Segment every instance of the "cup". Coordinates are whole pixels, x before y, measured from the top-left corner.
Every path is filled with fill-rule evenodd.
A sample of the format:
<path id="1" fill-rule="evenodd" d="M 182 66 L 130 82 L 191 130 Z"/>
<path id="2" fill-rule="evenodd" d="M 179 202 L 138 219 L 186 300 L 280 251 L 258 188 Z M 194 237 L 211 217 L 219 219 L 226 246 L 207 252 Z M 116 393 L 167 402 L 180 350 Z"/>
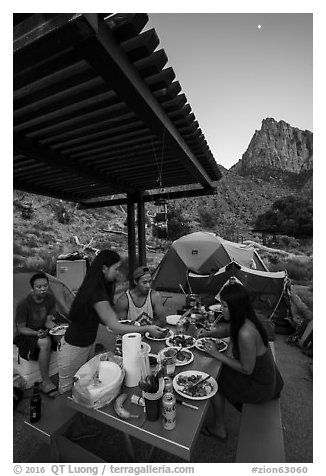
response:
<path id="1" fill-rule="evenodd" d="M 170 377 L 174 376 L 175 370 L 177 353 L 177 349 L 171 348 L 165 348 L 167 349 L 162 349 L 158 354 L 161 367 L 164 376 L 170 376 Z"/>
<path id="2" fill-rule="evenodd" d="M 155 421 L 159 419 L 161 414 L 161 404 L 163 392 L 163 390 L 159 390 L 159 391 L 155 393 L 151 393 L 145 392 L 143 393 L 144 399 L 145 404 L 146 416 L 149 421 Z"/>
<path id="3" fill-rule="evenodd" d="M 158 356 L 153 354 L 149 354 L 148 356 L 149 360 L 150 371 L 151 375 L 157 375 L 158 371 L 159 371 L 159 367 Z"/>

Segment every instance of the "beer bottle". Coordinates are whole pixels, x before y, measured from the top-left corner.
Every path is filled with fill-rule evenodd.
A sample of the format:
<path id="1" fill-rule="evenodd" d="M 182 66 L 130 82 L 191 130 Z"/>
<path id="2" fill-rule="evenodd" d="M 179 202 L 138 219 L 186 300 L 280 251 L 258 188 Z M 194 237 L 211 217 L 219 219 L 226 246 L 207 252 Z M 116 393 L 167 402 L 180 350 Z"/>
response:
<path id="1" fill-rule="evenodd" d="M 33 394 L 30 403 L 30 423 L 34 423 L 40 420 L 41 416 L 41 398 L 39 386 L 39 382 L 35 382 L 34 385 L 33 390 Z"/>

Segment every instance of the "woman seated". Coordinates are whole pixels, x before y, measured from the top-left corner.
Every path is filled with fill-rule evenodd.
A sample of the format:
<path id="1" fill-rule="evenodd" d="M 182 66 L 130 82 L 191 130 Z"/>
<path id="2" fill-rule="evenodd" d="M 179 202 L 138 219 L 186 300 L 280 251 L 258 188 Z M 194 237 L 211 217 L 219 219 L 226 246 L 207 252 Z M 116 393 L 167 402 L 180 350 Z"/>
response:
<path id="1" fill-rule="evenodd" d="M 256 316 L 246 289 L 242 284 L 236 283 L 225 286 L 220 293 L 223 316 L 226 323 L 211 333 L 223 338 L 229 329 L 232 356 L 220 353 L 212 342 L 206 342 L 205 349 L 208 353 L 223 364 L 218 383 L 219 390 L 212 399 L 212 404 L 215 415 L 215 425 L 211 427 L 206 426 L 203 431 L 207 435 L 213 436 L 225 441 L 227 437 L 227 431 L 225 425 L 224 414 L 225 398 L 240 411 L 243 403 L 251 403 L 255 404 L 278 398 L 283 387 L 283 380 L 276 365 L 268 342 L 268 338 L 265 329 Z"/>

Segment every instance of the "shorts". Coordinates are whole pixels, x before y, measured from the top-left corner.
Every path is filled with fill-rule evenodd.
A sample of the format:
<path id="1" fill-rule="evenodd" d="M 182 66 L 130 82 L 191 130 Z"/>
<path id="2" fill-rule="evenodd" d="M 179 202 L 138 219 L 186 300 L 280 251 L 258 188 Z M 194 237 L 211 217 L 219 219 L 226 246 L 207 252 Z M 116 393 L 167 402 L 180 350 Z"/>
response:
<path id="1" fill-rule="evenodd" d="M 72 345 L 66 342 L 64 336 L 63 336 L 60 343 L 61 344 L 58 350 L 59 383 L 59 393 L 62 394 L 72 389 L 74 377 L 77 372 L 80 368 L 84 364 L 95 355 L 95 342 L 89 346 L 85 347 L 80 347 Z"/>
<path id="2" fill-rule="evenodd" d="M 40 350 L 38 346 L 38 342 L 39 338 L 36 336 L 25 335 L 19 334 L 14 339 L 14 344 L 18 347 L 19 351 L 19 357 L 29 360 L 38 361 L 39 352 Z M 53 339 L 51 335 L 49 335 L 51 342 L 51 348 L 53 351 L 57 351 L 57 342 Z"/>

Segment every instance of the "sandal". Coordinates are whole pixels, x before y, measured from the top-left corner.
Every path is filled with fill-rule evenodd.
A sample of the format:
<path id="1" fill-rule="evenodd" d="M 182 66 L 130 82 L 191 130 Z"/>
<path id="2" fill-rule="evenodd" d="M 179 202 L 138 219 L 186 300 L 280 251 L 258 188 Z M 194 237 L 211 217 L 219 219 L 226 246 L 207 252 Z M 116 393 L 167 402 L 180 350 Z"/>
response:
<path id="1" fill-rule="evenodd" d="M 47 396 L 51 398 L 54 398 L 59 395 L 58 392 L 58 388 L 53 384 L 49 384 L 45 386 L 40 388 L 40 392 Z"/>
<path id="2" fill-rule="evenodd" d="M 214 433 L 206 426 L 201 431 L 202 434 L 209 437 L 213 437 L 221 441 L 226 441 L 228 438 L 228 434 L 226 431 L 226 435 L 223 437 L 220 436 Z"/>

